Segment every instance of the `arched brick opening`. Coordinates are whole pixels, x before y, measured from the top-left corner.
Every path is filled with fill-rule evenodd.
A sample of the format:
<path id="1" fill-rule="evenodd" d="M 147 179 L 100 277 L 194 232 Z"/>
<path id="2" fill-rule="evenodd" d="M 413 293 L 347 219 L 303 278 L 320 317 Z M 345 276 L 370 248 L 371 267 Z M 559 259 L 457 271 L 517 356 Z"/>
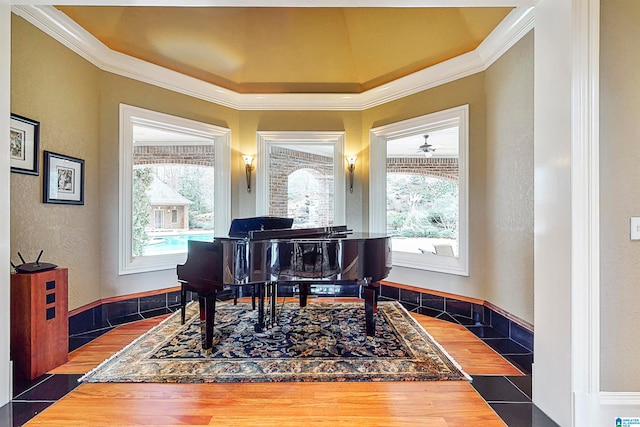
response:
<path id="1" fill-rule="evenodd" d="M 291 174 L 299 170 L 307 170 L 313 173 L 320 184 L 320 190 L 312 195 L 318 200 L 327 201 L 318 205 L 315 218 L 319 225 L 333 225 L 333 203 L 334 177 L 333 158 L 331 157 L 275 146 L 271 148 L 269 168 L 270 173 L 269 184 L 269 190 L 270 202 L 269 211 L 271 215 L 280 216 L 289 216 L 288 195 L 289 178 Z"/>

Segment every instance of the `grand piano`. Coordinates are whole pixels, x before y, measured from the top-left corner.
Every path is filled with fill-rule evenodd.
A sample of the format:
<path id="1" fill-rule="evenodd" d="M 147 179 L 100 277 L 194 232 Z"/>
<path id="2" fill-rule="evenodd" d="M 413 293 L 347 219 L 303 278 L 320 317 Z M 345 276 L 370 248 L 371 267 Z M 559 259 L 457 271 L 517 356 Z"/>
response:
<path id="1" fill-rule="evenodd" d="M 258 332 L 275 323 L 277 315 L 276 304 L 279 284 L 285 283 L 298 285 L 301 307 L 305 307 L 312 284 L 333 284 L 358 283 L 361 287 L 365 310 L 366 332 L 367 336 L 374 336 L 376 304 L 380 281 L 389 275 L 391 268 L 391 239 L 384 234 L 354 233 L 343 226 L 291 229 L 292 219 L 272 217 L 234 219 L 228 237 L 218 237 L 212 242 L 188 241 L 188 260 L 177 268 L 178 279 L 182 284 L 183 317 L 184 313 L 184 290 L 191 290 L 198 294 L 203 350 L 212 349 L 216 298 L 219 292 L 230 287 L 248 286 L 252 291 L 254 306 L 257 299 L 258 310 L 255 328 Z M 265 314 L 268 310 L 269 317 L 265 321 Z M 268 297 L 269 307 L 264 306 Z"/>

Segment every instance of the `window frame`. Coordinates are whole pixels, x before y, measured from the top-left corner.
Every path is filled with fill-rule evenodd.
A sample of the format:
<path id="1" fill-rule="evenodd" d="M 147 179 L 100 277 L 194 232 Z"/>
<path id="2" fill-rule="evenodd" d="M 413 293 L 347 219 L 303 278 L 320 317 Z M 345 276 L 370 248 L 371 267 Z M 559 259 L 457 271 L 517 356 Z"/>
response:
<path id="1" fill-rule="evenodd" d="M 256 215 L 269 215 L 269 197 L 268 184 L 269 172 L 268 167 L 260 167 L 269 164 L 268 159 L 270 145 L 300 145 L 305 144 L 322 145 L 329 144 L 333 145 L 334 155 L 334 225 L 346 225 L 345 189 L 346 185 L 345 160 L 344 155 L 345 131 L 328 132 L 324 131 L 256 131 L 257 147 L 256 182 Z"/>
<path id="2" fill-rule="evenodd" d="M 459 200 L 459 215 L 458 236 L 459 254 L 457 258 L 424 254 L 417 254 L 393 251 L 392 260 L 392 265 L 464 276 L 469 276 L 469 249 L 468 184 L 469 168 L 468 150 L 469 144 L 469 105 L 463 105 L 441 111 L 371 129 L 370 134 L 370 146 L 371 160 L 369 172 L 370 191 L 369 196 L 369 208 L 370 212 L 369 231 L 379 233 L 386 233 L 386 227 L 387 169 L 386 165 L 387 153 L 387 141 L 407 136 L 425 133 L 448 127 L 457 122 L 459 129 L 459 155 L 458 159 L 459 171 Z"/>
<path id="3" fill-rule="evenodd" d="M 140 256 L 134 257 L 132 253 L 132 216 L 133 126 L 137 125 L 193 135 L 213 140 L 215 157 L 214 166 L 214 191 L 216 202 L 214 208 L 214 235 L 226 235 L 231 221 L 231 175 L 230 171 L 231 157 L 231 133 L 230 129 L 124 104 L 120 104 L 119 121 L 120 126 L 119 139 L 120 149 L 119 166 L 119 275 L 174 269 L 177 265 L 185 262 L 188 253 Z"/>

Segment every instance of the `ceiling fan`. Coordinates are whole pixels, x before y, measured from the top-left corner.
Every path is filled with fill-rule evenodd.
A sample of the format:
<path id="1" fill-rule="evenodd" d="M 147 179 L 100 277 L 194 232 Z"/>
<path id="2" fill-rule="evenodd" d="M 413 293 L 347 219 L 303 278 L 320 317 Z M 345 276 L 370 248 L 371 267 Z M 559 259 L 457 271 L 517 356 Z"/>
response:
<path id="1" fill-rule="evenodd" d="M 426 158 L 433 156 L 434 151 L 435 153 L 435 148 L 433 148 L 433 146 L 427 142 L 429 136 L 428 134 L 423 136 L 425 140 L 423 144 L 418 147 L 418 152 L 420 152 L 424 154 Z"/>

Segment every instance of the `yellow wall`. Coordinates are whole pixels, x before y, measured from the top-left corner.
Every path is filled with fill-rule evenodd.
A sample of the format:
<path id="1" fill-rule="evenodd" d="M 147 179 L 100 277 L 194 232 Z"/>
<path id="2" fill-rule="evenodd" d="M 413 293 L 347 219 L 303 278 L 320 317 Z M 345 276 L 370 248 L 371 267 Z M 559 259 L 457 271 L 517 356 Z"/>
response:
<path id="1" fill-rule="evenodd" d="M 106 72 L 102 72 L 99 103 L 100 109 L 100 164 L 99 168 L 101 209 L 100 216 L 101 275 L 100 292 L 102 298 L 176 286 L 177 282 L 175 270 L 168 270 L 118 276 L 119 202 L 119 107 L 121 103 L 232 129 L 233 146 L 237 145 L 238 113 L 234 110 L 220 106 Z M 81 306 L 92 301 L 70 301 L 70 307 Z"/>
<path id="2" fill-rule="evenodd" d="M 466 104 L 469 104 L 469 223 L 469 277 L 398 267 L 394 267 L 389 278 L 392 281 L 482 299 L 484 282 L 484 232 L 485 210 L 484 206 L 485 182 L 485 113 L 484 74 L 480 73 L 368 110 L 363 113 L 363 138 L 368 138 L 369 129 Z"/>
<path id="3" fill-rule="evenodd" d="M 0 265 L 0 341 L 3 345 L 0 351 L 0 406 L 10 401 L 13 395 L 12 378 L 12 371 L 10 359 L 10 296 L 9 265 L 6 261 L 4 265 Z M 10 259 L 10 170 L 9 149 L 0 157 L 0 258 Z M 0 62 L 0 134 L 9 135 L 10 100 L 10 61 L 4 60 Z M 0 58 L 10 58 L 11 20 L 11 8 L 9 4 L 0 3 Z"/>
<path id="4" fill-rule="evenodd" d="M 21 176 L 12 181 L 12 224 L 18 231 L 12 241 L 12 250 L 25 246 L 30 232 L 39 235 L 51 261 L 70 268 L 70 308 L 76 308 L 101 298 L 167 287 L 175 285 L 175 271 L 169 271 L 118 276 L 118 104 L 122 103 L 230 128 L 232 136 L 232 216 L 247 216 L 255 213 L 255 194 L 246 192 L 240 154 L 255 153 L 256 131 L 292 131 L 297 130 L 346 131 L 346 153 L 357 153 L 359 158 L 353 194 L 347 192 L 347 224 L 354 229 L 365 229 L 368 225 L 368 129 L 464 104 L 470 104 L 470 277 L 464 277 L 395 267 L 389 280 L 484 299 L 488 292 L 486 281 L 487 167 L 487 101 L 484 72 L 361 112 L 329 111 L 238 111 L 98 70 L 21 19 L 13 16 L 13 43 L 24 47 L 14 50 L 12 105 L 15 112 L 41 121 L 43 128 L 50 132 L 49 149 L 87 159 L 87 194 L 91 194 L 83 207 L 42 205 L 39 197 L 30 197 L 20 181 L 27 181 L 31 187 L 40 185 L 41 178 Z M 528 295 L 513 304 L 508 300 L 500 307 L 530 322 L 533 301 L 528 297 L 532 283 L 513 292 Z M 54 74 L 35 94 L 24 77 L 33 73 L 30 68 L 49 69 L 49 61 L 55 64 L 65 60 L 65 66 L 49 71 Z M 71 137 L 63 125 L 78 118 L 92 131 L 92 138 L 85 138 L 82 132 Z M 49 102 L 59 91 L 77 93 L 82 102 L 53 104 Z M 65 237 L 63 242 L 49 237 L 50 223 L 62 223 L 61 232 Z M 47 212 L 31 222 L 19 221 L 24 212 Z M 75 220 L 69 219 L 69 211 L 87 217 L 86 226 L 78 227 Z M 533 176 L 523 176 L 524 186 L 533 181 Z M 60 245 L 65 242 L 78 242 L 79 251 L 73 244 Z M 42 82 L 48 74 L 42 70 Z M 520 108 L 516 101 L 510 108 Z M 59 135 L 68 136 L 63 142 Z"/>
<path id="5" fill-rule="evenodd" d="M 11 173 L 11 252 L 14 262 L 19 262 L 16 252 L 20 251 L 27 260 L 34 261 L 40 249 L 44 250 L 42 261 L 50 262 L 69 268 L 69 298 L 71 308 L 100 298 L 101 232 L 100 221 L 99 154 L 99 105 L 101 72 L 84 60 L 35 28 L 14 16 L 12 24 L 11 112 L 40 122 L 40 176 Z M 42 203 L 43 149 L 85 160 L 85 206 L 74 206 Z"/>
<path id="6" fill-rule="evenodd" d="M 534 275 L 534 256 L 533 237 L 534 215 L 534 192 L 533 179 L 534 173 L 533 90 L 533 43 L 534 35 L 532 30 L 486 71 L 487 117 L 486 144 L 485 243 L 486 272 L 484 298 L 500 307 L 520 307 L 519 316 L 525 319 L 533 319 Z"/>
<path id="7" fill-rule="evenodd" d="M 240 111 L 240 152 L 252 154 L 256 154 L 256 131 L 345 131 L 345 154 L 351 154 L 358 153 L 366 142 L 361 139 L 361 112 L 332 111 Z M 353 193 L 346 192 L 346 217 L 350 228 L 354 230 L 363 230 L 362 221 L 362 205 L 359 188 L 362 176 L 358 166 L 356 173 Z M 241 210 L 232 212 L 238 216 L 250 216 L 255 214 L 255 194 L 248 195 L 244 188 L 244 180 L 240 187 L 236 187 L 240 194 Z M 244 168 L 240 171 L 244 174 Z"/>

